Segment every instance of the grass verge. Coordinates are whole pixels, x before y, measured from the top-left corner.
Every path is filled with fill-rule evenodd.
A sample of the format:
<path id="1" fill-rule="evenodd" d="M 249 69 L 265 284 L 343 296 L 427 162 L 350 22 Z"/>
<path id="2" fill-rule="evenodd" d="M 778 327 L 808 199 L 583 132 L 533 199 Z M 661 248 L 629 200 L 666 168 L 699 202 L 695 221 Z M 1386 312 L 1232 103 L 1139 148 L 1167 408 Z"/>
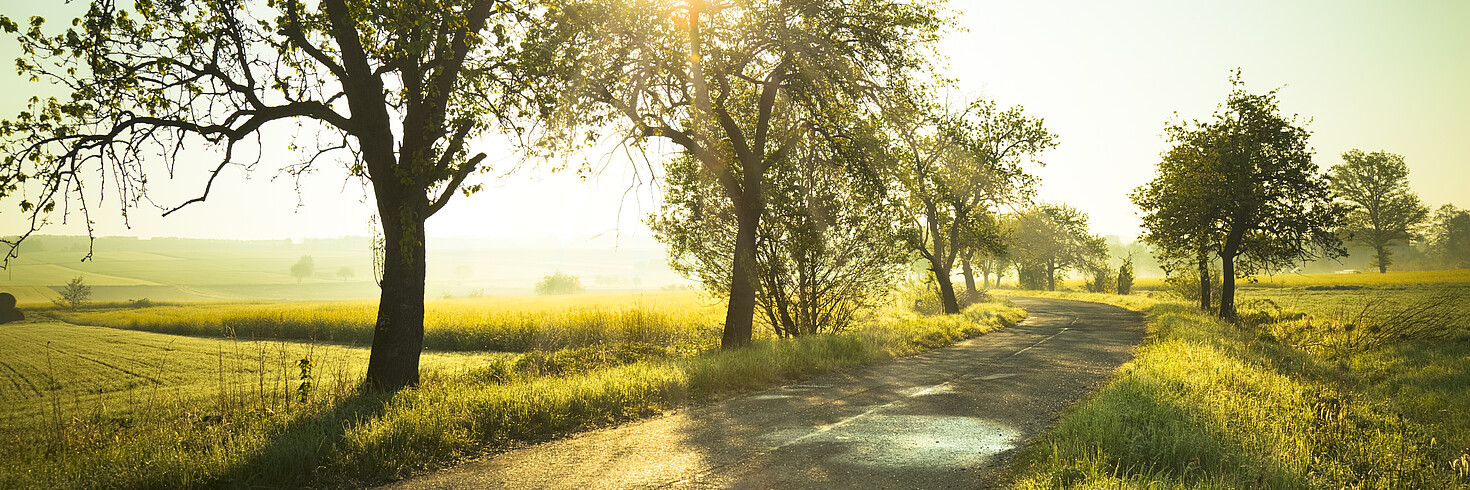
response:
<path id="1" fill-rule="evenodd" d="M 1012 468 L 1010 485 L 1015 488 L 1470 488 L 1469 371 L 1463 369 L 1470 361 L 1470 337 L 1461 336 L 1449 342 L 1403 343 L 1345 360 L 1328 360 L 1279 341 L 1267 329 L 1226 324 L 1189 306 L 1134 296 L 1048 292 L 1048 296 L 1112 303 L 1146 312 L 1151 338 L 1109 384 L 1073 409 L 1048 432 L 1025 449 Z"/>
<path id="2" fill-rule="evenodd" d="M 465 457 L 576 431 L 646 416 L 676 407 L 944 345 L 1022 320 L 1025 311 L 1006 304 L 988 303 L 968 307 L 962 315 L 925 318 L 906 311 L 890 311 L 851 331 L 789 340 L 764 339 L 747 348 L 676 357 L 657 357 L 585 371 L 559 371 L 557 375 L 505 377 L 487 376 L 477 367 L 426 375 L 422 386 L 390 396 L 362 395 L 343 388 L 316 391 L 287 410 L 244 407 L 225 413 L 214 407 L 230 406 L 229 400 L 210 400 L 211 394 L 159 393 L 145 402 L 146 415 L 53 396 L 31 413 L 7 415 L 2 443 L 13 449 L 0 458 L 0 488 L 106 487 L 325 487 L 358 486 L 386 481 Z M 291 380 L 265 396 L 290 396 L 307 377 Z"/>

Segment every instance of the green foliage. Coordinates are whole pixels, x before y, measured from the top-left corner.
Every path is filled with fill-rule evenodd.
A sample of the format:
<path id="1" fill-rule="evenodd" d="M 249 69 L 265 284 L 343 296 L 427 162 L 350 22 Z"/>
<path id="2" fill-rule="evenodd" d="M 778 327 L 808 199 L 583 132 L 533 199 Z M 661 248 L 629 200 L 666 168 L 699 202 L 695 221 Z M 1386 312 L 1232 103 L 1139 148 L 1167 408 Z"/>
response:
<path id="1" fill-rule="evenodd" d="M 1453 204 L 1445 204 L 1436 210 L 1429 233 L 1430 237 L 1429 244 L 1430 254 L 1438 260 L 1442 266 L 1449 268 L 1470 269 L 1470 210 L 1457 209 Z"/>
<path id="2" fill-rule="evenodd" d="M 57 291 L 59 297 L 52 300 L 57 306 L 72 310 L 76 310 L 89 302 L 92 292 L 92 287 L 86 284 L 83 277 L 78 275 Z"/>
<path id="3" fill-rule="evenodd" d="M 551 275 L 548 275 L 534 285 L 534 290 L 537 294 L 544 295 L 577 294 L 585 291 L 579 278 L 559 271 Z"/>
<path id="4" fill-rule="evenodd" d="M 728 248 L 729 303 L 724 341 L 731 348 L 751 341 L 754 311 L 760 286 L 757 243 L 762 221 L 768 219 L 767 205 L 779 206 L 783 197 L 800 197 L 776 181 L 771 172 L 795 162 L 801 148 L 844 156 L 836 159 L 822 157 L 826 165 L 853 167 L 872 174 L 871 160 L 849 147 L 863 137 L 865 121 L 872 113 L 875 102 L 902 99 L 929 65 L 928 56 L 946 22 L 935 4 L 885 0 L 841 4 L 810 0 L 787 2 L 735 1 L 708 8 L 703 2 L 672 5 L 647 0 L 616 2 L 570 1 L 551 11 L 550 26 L 540 44 L 556 59 L 545 60 L 548 66 L 565 67 L 579 75 L 566 85 L 558 128 L 574 132 L 593 127 L 587 137 L 566 136 L 553 139 L 578 144 L 598 140 L 596 132 L 611 127 L 638 149 L 646 149 L 649 138 L 663 138 L 674 144 L 728 202 L 734 240 Z"/>
<path id="5" fill-rule="evenodd" d="M 1353 240 L 1373 248 L 1375 252 L 1373 264 L 1385 273 L 1392 262 L 1390 245 L 1398 242 L 1405 243 L 1415 236 L 1415 228 L 1428 218 L 1429 210 L 1408 187 L 1409 170 L 1402 155 L 1383 152 L 1366 153 L 1355 149 L 1342 154 L 1344 163 L 1329 168 L 1331 187 L 1339 199 L 1346 201 L 1352 206 L 1343 223 L 1343 228 Z"/>
<path id="6" fill-rule="evenodd" d="M 1026 116 L 1021 106 L 1002 110 L 992 101 L 977 98 L 959 111 L 947 112 L 932 103 L 922 101 L 887 109 L 887 123 L 896 137 L 891 147 L 896 182 L 905 199 L 901 203 L 911 218 L 904 223 L 903 236 L 909 247 L 926 260 L 938 286 L 945 313 L 958 313 L 960 305 L 950 278 L 957 258 L 979 251 L 985 255 L 1002 255 L 1006 247 L 1006 235 L 997 217 L 1001 206 L 1023 203 L 1034 192 L 1035 178 L 1024 171 L 1023 164 L 1036 162 L 1040 153 L 1057 145 L 1056 136 L 1045 129 L 1042 119 Z"/>
<path id="7" fill-rule="evenodd" d="M 760 284 L 755 299 L 759 319 L 780 337 L 838 331 L 850 325 L 860 315 L 888 296 L 903 261 L 907 258 L 895 234 L 896 210 L 885 201 L 882 186 L 838 163 L 842 157 L 809 145 L 801 144 L 792 151 L 792 160 L 770 167 L 765 210 L 756 235 L 755 275 Z M 704 288 L 718 297 L 729 298 L 732 281 L 731 261 L 737 234 L 733 203 L 718 189 L 718 184 L 690 158 L 678 158 L 669 164 L 663 211 L 649 222 L 657 238 L 669 247 L 670 265 L 685 276 L 700 280 Z"/>
<path id="8" fill-rule="evenodd" d="M 1085 284 L 1086 291 L 1096 293 L 1117 292 L 1117 279 L 1113 274 L 1111 268 L 1104 265 L 1095 265 L 1088 271 L 1090 275 Z"/>
<path id="9" fill-rule="evenodd" d="M 1066 204 L 1044 204 L 1026 208 L 1009 216 L 1007 222 L 1012 250 L 1010 257 L 1017 263 L 1023 288 L 1056 290 L 1057 281 L 1064 278 L 1067 271 L 1074 270 L 1086 272 L 1097 269 L 1096 265 L 1106 260 L 1107 254 L 1106 242 L 1103 238 L 1089 233 L 1089 219 L 1084 213 Z"/>
<path id="10" fill-rule="evenodd" d="M 1232 92 L 1209 121 L 1178 122 L 1165 128 L 1173 145 L 1159 165 L 1155 180 L 1133 192 L 1133 199 L 1144 211 L 1145 241 L 1162 251 L 1161 262 L 1193 264 L 1202 270 L 1214 255 L 1222 260 L 1222 290 L 1219 315 L 1234 318 L 1235 279 L 1263 271 L 1276 270 L 1315 257 L 1335 258 L 1346 253 L 1335 230 L 1346 210 L 1333 202 L 1327 181 L 1319 174 L 1308 146 L 1309 133 L 1297 118 L 1280 116 L 1275 91 L 1255 95 L 1245 91 L 1238 69 L 1231 79 Z"/>

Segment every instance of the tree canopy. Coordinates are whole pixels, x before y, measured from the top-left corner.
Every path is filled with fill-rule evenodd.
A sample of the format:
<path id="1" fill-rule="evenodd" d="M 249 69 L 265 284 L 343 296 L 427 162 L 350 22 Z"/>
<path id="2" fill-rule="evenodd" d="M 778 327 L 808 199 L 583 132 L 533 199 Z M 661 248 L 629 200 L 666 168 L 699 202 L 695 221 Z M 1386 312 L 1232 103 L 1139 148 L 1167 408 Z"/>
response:
<path id="1" fill-rule="evenodd" d="M 1232 78 L 1233 90 L 1209 121 L 1181 122 L 1167 128 L 1176 146 L 1164 156 L 1156 180 L 1135 192 L 1134 199 L 1144 209 L 1147 237 L 1174 259 L 1193 251 L 1204 280 L 1211 252 L 1222 261 L 1222 282 L 1219 315 L 1234 319 L 1234 279 L 1304 261 L 1317 256 L 1335 257 L 1345 253 L 1335 231 L 1346 210 L 1334 203 L 1327 182 L 1311 159 L 1308 141 L 1310 134 L 1296 118 L 1280 116 L 1275 90 L 1260 95 L 1246 92 L 1238 71 Z M 1202 292 L 1209 285 L 1202 280 Z"/>
<path id="2" fill-rule="evenodd" d="M 1338 197 L 1351 205 L 1343 226 L 1353 240 L 1373 248 L 1375 252 L 1373 264 L 1384 274 L 1392 263 L 1392 250 L 1388 247 L 1396 242 L 1407 243 L 1415 234 L 1415 228 L 1428 218 L 1429 210 L 1408 187 L 1408 168 L 1402 156 L 1381 151 L 1369 153 L 1354 149 L 1342 154 L 1344 163 L 1329 168 L 1331 187 Z"/>
<path id="3" fill-rule="evenodd" d="M 542 40 L 544 45 L 561 47 L 555 64 L 582 75 L 565 90 L 561 114 L 565 128 L 592 128 L 591 139 L 610 127 L 627 144 L 643 151 L 651 137 L 670 141 L 689 156 L 731 202 L 735 229 L 731 255 L 729 299 L 722 345 L 733 348 L 750 342 L 758 286 L 756 257 L 760 222 L 767 209 L 770 171 L 802 143 L 840 146 L 849 136 L 851 117 L 906 91 L 913 74 L 927 68 L 931 49 L 946 21 L 933 3 L 890 0 L 865 0 L 853 2 L 742 0 L 724 2 L 633 0 L 624 2 L 567 2 L 552 21 L 562 27 Z"/>
<path id="4" fill-rule="evenodd" d="M 527 62 L 520 41 L 537 6 L 508 0 L 413 0 L 388 3 L 362 0 L 271 0 L 261 3 L 137 0 L 130 11 L 109 0 L 95 0 L 86 14 L 61 33 L 46 33 L 44 18 L 31 18 L 22 34 L 19 69 L 34 79 L 56 82 L 72 90 L 68 98 L 32 98 L 28 109 L 0 124 L 0 199 L 15 199 L 30 218 L 32 232 L 49 222 L 53 213 L 79 213 L 90 230 L 93 209 L 108 190 L 124 211 L 151 204 L 147 184 L 180 169 L 205 164 L 208 175 L 197 198 L 159 205 L 164 214 L 206 199 L 226 167 L 259 165 L 267 147 L 295 148 L 301 158 L 278 167 L 281 172 L 298 176 L 336 157 L 352 175 L 370 181 L 385 239 L 381 303 L 367 375 L 368 388 L 394 390 L 417 383 L 423 331 L 424 221 L 445 206 L 456 193 L 478 191 L 479 185 L 462 185 L 487 156 L 471 149 L 477 136 L 500 132 L 523 135 L 526 120 L 547 113 L 550 99 L 540 96 L 552 78 L 534 70 L 545 66 Z M 314 137 L 297 140 L 269 128 L 298 124 Z M 0 28 L 13 33 L 22 25 L 0 16 Z M 215 155 L 212 163 L 201 163 L 196 148 Z"/>

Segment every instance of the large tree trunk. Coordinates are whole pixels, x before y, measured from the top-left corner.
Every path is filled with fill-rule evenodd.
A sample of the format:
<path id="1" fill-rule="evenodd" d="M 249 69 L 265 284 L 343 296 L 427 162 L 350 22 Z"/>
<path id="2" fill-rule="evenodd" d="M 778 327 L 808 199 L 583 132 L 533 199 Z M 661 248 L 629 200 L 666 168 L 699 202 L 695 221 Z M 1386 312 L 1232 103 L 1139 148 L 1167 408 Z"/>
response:
<path id="1" fill-rule="evenodd" d="M 940 298 L 942 303 L 945 314 L 956 314 L 960 312 L 956 296 L 951 277 L 951 272 L 948 268 L 944 268 L 938 263 L 931 260 L 931 268 L 939 287 Z"/>
<path id="2" fill-rule="evenodd" d="M 1386 273 L 1389 260 L 1386 244 L 1380 244 L 1375 246 L 1376 255 L 1375 257 L 1380 273 Z"/>
<path id="3" fill-rule="evenodd" d="M 1244 230 L 1236 230 L 1232 229 L 1221 247 L 1220 255 L 1222 260 L 1222 272 L 1221 277 L 1222 287 L 1218 317 L 1230 321 L 1235 321 L 1237 317 L 1235 309 L 1235 275 L 1233 259 L 1238 255 L 1238 251 L 1244 235 Z"/>
<path id="4" fill-rule="evenodd" d="M 753 320 L 756 295 L 756 239 L 761 211 L 758 204 L 747 199 L 742 199 L 735 202 L 737 213 L 737 233 L 733 260 L 729 301 L 721 345 L 723 349 L 738 348 L 749 344 L 753 334 Z"/>
<path id="5" fill-rule="evenodd" d="M 406 213 L 400 211 L 405 204 L 390 202 L 379 206 L 384 238 L 383 275 L 379 308 L 367 372 L 365 388 L 371 391 L 391 392 L 419 383 L 419 359 L 424 337 L 425 244 L 423 210 Z"/>
<path id="6" fill-rule="evenodd" d="M 1057 267 L 1054 260 L 1049 259 L 1046 270 L 1047 276 L 1047 285 L 1048 291 L 1056 291 L 1056 278 Z"/>

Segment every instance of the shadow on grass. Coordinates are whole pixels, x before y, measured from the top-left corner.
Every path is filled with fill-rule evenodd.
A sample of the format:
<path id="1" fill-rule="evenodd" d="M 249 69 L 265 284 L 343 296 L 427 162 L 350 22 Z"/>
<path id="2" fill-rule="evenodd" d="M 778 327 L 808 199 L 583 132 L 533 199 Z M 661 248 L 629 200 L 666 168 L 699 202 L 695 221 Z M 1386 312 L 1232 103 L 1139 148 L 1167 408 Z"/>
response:
<path id="1" fill-rule="evenodd" d="M 298 416 L 287 425 L 270 429 L 267 443 L 204 486 L 233 488 L 254 487 L 270 487 L 274 488 L 312 486 L 317 487 L 354 486 L 382 481 L 387 477 L 364 467 L 365 473 L 349 473 L 352 469 L 328 464 L 339 462 L 333 453 L 340 449 L 349 430 L 384 413 L 393 394 L 356 393 L 327 408 L 317 408 L 314 412 Z"/>

